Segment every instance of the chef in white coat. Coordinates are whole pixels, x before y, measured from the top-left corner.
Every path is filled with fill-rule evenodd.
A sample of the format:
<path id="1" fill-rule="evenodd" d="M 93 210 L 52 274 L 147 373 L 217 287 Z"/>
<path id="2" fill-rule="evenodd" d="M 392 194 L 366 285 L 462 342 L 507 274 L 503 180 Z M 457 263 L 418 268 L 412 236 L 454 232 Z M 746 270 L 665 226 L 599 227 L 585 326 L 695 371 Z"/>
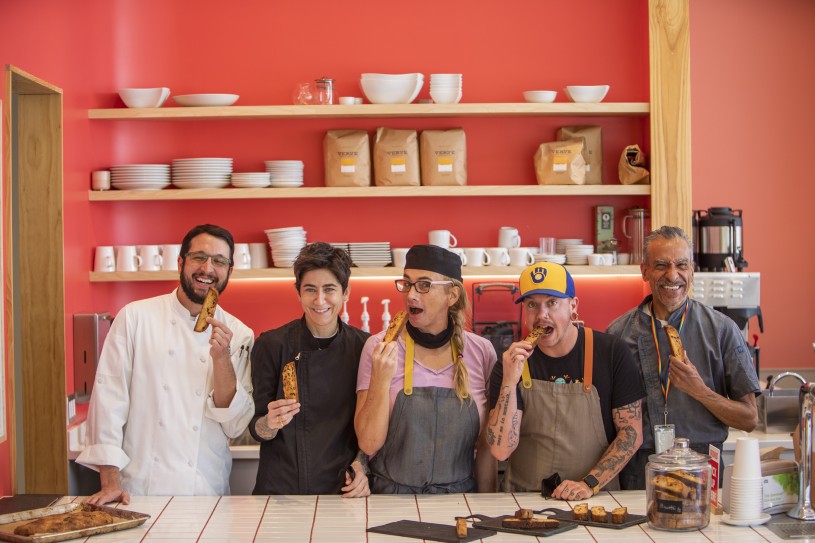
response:
<path id="1" fill-rule="evenodd" d="M 88 503 L 129 502 L 130 495 L 228 495 L 231 457 L 227 439 L 242 434 L 253 414 L 249 357 L 254 335 L 252 330 L 218 306 L 208 328 L 202 333 L 194 332 L 194 326 L 209 287 L 215 287 L 220 293 L 226 288 L 233 264 L 234 240 L 228 230 L 212 225 L 198 225 L 188 232 L 183 241 L 178 262 L 180 285 L 171 293 L 130 303 L 119 312 L 106 339 L 97 370 L 88 416 L 88 445 L 76 461 L 100 473 L 101 490 L 88 499 Z"/>

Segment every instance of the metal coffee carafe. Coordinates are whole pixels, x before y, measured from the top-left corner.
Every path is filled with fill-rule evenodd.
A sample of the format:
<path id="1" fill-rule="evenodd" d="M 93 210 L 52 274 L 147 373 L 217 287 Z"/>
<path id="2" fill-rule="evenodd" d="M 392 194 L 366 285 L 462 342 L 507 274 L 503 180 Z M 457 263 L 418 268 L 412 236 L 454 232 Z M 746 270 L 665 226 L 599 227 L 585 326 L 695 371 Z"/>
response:
<path id="1" fill-rule="evenodd" d="M 749 264 L 744 260 L 743 253 L 742 233 L 743 229 L 742 210 L 734 210 L 728 207 L 714 207 L 707 210 L 695 210 L 694 215 L 697 229 L 698 243 L 698 266 L 701 271 L 741 271 Z"/>
<path id="2" fill-rule="evenodd" d="M 629 248 L 631 255 L 630 264 L 640 264 L 643 260 L 643 248 L 645 237 L 650 231 L 650 217 L 646 209 L 640 208 L 633 208 L 629 209 L 630 214 L 623 217 L 623 233 L 629 241 Z"/>

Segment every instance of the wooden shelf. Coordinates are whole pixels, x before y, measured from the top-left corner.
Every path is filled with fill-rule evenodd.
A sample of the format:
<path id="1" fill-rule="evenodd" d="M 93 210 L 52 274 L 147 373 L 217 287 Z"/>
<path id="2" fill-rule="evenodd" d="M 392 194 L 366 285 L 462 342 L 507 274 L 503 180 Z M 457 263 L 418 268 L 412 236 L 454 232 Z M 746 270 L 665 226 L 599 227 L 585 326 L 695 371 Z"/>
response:
<path id="1" fill-rule="evenodd" d="M 531 116 L 647 116 L 651 110 L 649 104 L 644 102 L 620 103 L 470 103 L 448 104 L 403 104 L 387 105 L 377 104 L 314 106 L 308 105 L 272 105 L 213 107 L 114 108 L 88 110 L 88 119 L 111 120 L 148 120 L 177 119 L 200 120 L 225 119 L 264 119 L 287 118 L 312 119 L 329 118 L 384 118 L 407 117 L 466 117 Z"/>
<path id="2" fill-rule="evenodd" d="M 178 271 L 137 272 L 90 272 L 90 282 L 135 282 L 158 281 L 178 281 Z M 606 276 L 615 275 L 623 275 L 640 276 L 639 266 L 633 265 L 625 266 L 567 266 L 570 273 L 575 276 L 596 275 Z M 462 272 L 464 277 L 500 277 L 517 279 L 523 268 L 519 267 L 502 266 L 469 267 L 464 265 Z M 293 279 L 293 272 L 291 268 L 263 268 L 265 269 L 234 270 L 231 279 Z M 352 272 L 352 278 L 401 278 L 402 268 L 387 267 L 365 268 L 353 267 Z"/>
<path id="3" fill-rule="evenodd" d="M 650 195 L 650 185 L 562 185 L 558 186 L 526 185 L 470 185 L 464 186 L 358 187 L 323 187 L 188 189 L 89 191 L 89 201 L 145 201 L 168 200 L 212 200 L 314 198 L 425 197 L 530 196 L 613 196 Z"/>

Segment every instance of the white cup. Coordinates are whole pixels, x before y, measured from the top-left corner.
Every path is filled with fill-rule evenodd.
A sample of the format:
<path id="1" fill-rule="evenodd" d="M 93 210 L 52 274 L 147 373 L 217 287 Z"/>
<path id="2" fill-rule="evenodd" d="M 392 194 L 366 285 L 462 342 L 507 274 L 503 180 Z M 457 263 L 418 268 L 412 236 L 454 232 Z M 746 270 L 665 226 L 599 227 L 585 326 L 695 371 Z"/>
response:
<path id="1" fill-rule="evenodd" d="M 526 248 L 510 248 L 508 250 L 510 265 L 518 267 L 525 267 L 534 264 L 535 259 L 532 253 Z"/>
<path id="2" fill-rule="evenodd" d="M 248 243 L 235 243 L 233 257 L 234 264 L 234 269 L 251 269 L 251 257 Z"/>
<path id="3" fill-rule="evenodd" d="M 588 265 L 595 266 L 599 266 L 604 264 L 604 260 L 603 255 L 594 253 L 587 255 Z"/>
<path id="4" fill-rule="evenodd" d="M 249 243 L 250 263 L 252 269 L 269 268 L 268 261 L 268 243 Z"/>
<path id="5" fill-rule="evenodd" d="M 110 190 L 111 186 L 111 172 L 106 170 L 101 170 L 92 172 L 91 179 L 92 183 L 91 184 L 93 190 L 102 191 L 106 190 Z"/>
<path id="6" fill-rule="evenodd" d="M 454 248 L 447 249 L 460 257 L 462 267 L 467 265 L 467 258 L 464 249 L 454 247 Z"/>
<path id="7" fill-rule="evenodd" d="M 604 253 L 602 254 L 603 260 L 603 265 L 610 266 L 615 264 L 615 254 L 613 253 Z"/>
<path id="8" fill-rule="evenodd" d="M 111 246 L 100 246 L 95 249 L 94 271 L 99 272 L 115 272 L 115 257 L 114 248 Z"/>
<path id="9" fill-rule="evenodd" d="M 617 265 L 629 265 L 630 261 L 630 253 L 618 253 L 617 256 Z"/>
<path id="10" fill-rule="evenodd" d="M 504 226 L 499 229 L 498 240 L 498 246 L 506 248 L 515 248 L 520 247 L 521 241 L 517 228 Z"/>
<path id="11" fill-rule="evenodd" d="M 510 259 L 507 248 L 503 247 L 493 247 L 485 249 L 493 265 L 498 266 L 508 266 L 510 263 Z"/>
<path id="12" fill-rule="evenodd" d="M 138 253 L 140 261 L 138 265 L 139 271 L 157 271 L 161 269 L 163 262 L 162 255 L 160 254 L 158 245 L 143 245 L 138 247 Z"/>
<path id="13" fill-rule="evenodd" d="M 393 262 L 393 266 L 397 268 L 404 268 L 406 263 L 406 255 L 410 248 L 392 248 Z"/>
<path id="14" fill-rule="evenodd" d="M 116 270 L 122 272 L 133 272 L 137 271 L 141 264 L 141 259 L 136 250 L 136 246 L 132 245 L 127 245 L 125 246 L 116 246 Z"/>
<path id="15" fill-rule="evenodd" d="M 464 248 L 465 254 L 469 266 L 474 267 L 479 267 L 491 264 L 490 255 L 486 252 L 484 248 Z"/>
<path id="16" fill-rule="evenodd" d="M 161 268 L 162 270 L 171 271 L 177 271 L 178 267 L 178 259 L 180 255 L 181 245 L 179 244 L 166 244 L 161 246 L 162 263 Z"/>
<path id="17" fill-rule="evenodd" d="M 457 246 L 457 238 L 448 230 L 433 230 L 428 233 L 429 244 L 438 246 L 446 249 Z"/>
<path id="18" fill-rule="evenodd" d="M 761 479 L 761 463 L 758 439 L 754 438 L 739 438 L 737 439 L 733 466 L 733 470 L 731 476 L 737 479 Z"/>

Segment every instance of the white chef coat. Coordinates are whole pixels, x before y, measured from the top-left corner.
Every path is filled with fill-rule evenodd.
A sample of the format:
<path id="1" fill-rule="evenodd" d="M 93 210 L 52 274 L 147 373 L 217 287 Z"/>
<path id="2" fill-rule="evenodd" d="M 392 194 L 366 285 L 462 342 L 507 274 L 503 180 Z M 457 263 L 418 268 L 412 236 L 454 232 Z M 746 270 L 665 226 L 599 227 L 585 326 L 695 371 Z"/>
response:
<path id="1" fill-rule="evenodd" d="M 99 465 L 112 465 L 122 470 L 122 487 L 133 495 L 228 495 L 232 460 L 226 438 L 239 436 L 246 428 L 254 412 L 249 357 L 254 338 L 252 330 L 218 306 L 214 318 L 225 323 L 233 332 L 231 357 L 237 380 L 237 391 L 229 407 L 216 408 L 213 399 L 213 363 L 209 354 L 211 330 L 196 334 L 193 329 L 195 320 L 178 300 L 175 292 L 130 303 L 123 308 L 114 320 L 104 344 L 96 375 L 88 416 L 88 445 L 77 458 L 77 462 L 97 471 Z"/>

